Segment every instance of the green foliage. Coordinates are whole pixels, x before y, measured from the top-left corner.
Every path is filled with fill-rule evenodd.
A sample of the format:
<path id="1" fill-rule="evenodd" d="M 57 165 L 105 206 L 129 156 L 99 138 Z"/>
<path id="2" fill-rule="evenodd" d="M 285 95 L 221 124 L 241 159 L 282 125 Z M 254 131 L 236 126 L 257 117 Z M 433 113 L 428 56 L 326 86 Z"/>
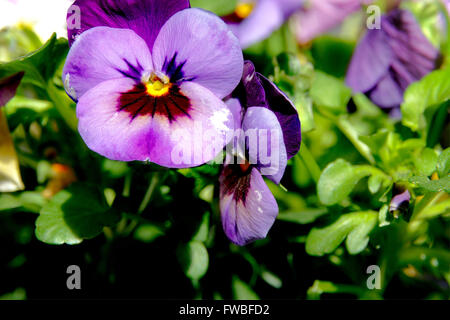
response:
<path id="1" fill-rule="evenodd" d="M 306 250 L 309 255 L 320 256 L 331 253 L 346 239 L 346 247 L 350 254 L 357 254 L 365 249 L 369 241 L 368 235 L 377 224 L 378 214 L 372 211 L 367 212 L 356 212 L 349 214 L 343 215 L 334 223 L 324 228 L 318 229 L 313 227 L 306 240 Z"/>
<path id="2" fill-rule="evenodd" d="M 405 93 L 404 102 L 401 107 L 403 119 L 402 120 L 403 124 L 415 131 L 423 132 L 421 133 L 426 136 L 426 130 L 431 123 L 433 116 L 441 104 L 446 103 L 450 98 L 450 70 L 448 67 L 447 69 L 439 70 L 433 72 L 426 76 L 421 80 L 411 85 Z M 449 107 L 448 103 L 445 106 Z"/>
<path id="3" fill-rule="evenodd" d="M 108 207 L 102 193 L 95 187 L 79 184 L 75 184 L 68 189 L 61 191 L 50 200 L 50 202 L 41 209 L 40 214 L 36 222 L 36 235 L 39 240 L 49 244 L 76 244 L 81 242 L 85 239 L 93 238 L 101 232 L 105 226 L 111 226 L 119 222 L 120 216 Z"/>

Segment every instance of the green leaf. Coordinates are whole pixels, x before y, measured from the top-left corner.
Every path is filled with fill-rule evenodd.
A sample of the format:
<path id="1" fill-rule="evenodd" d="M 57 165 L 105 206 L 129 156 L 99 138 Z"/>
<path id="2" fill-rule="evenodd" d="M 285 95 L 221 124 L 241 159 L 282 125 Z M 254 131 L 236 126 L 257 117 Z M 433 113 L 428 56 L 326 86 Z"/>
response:
<path id="1" fill-rule="evenodd" d="M 209 259 L 208 252 L 206 248 L 202 242 L 196 241 L 192 241 L 184 245 L 180 245 L 177 250 L 177 255 L 180 263 L 186 276 L 192 280 L 196 282 L 202 278 L 206 273 L 208 269 L 209 263 Z"/>
<path id="2" fill-rule="evenodd" d="M 373 211 L 367 211 L 365 212 L 357 212 L 343 215 L 334 223 L 324 228 L 318 229 L 316 228 L 312 229 L 307 238 L 306 243 L 306 250 L 308 254 L 315 256 L 322 256 L 331 253 L 347 238 L 346 243 L 346 247 L 350 254 L 357 254 L 364 250 L 368 243 L 369 239 L 368 234 L 374 229 L 377 224 L 378 218 L 378 213 Z"/>
<path id="3" fill-rule="evenodd" d="M 271 286 L 277 289 L 280 289 L 282 286 L 282 281 L 278 276 L 273 273 L 269 271 L 264 269 L 261 273 L 261 278 L 267 283 Z"/>
<path id="4" fill-rule="evenodd" d="M 424 176 L 414 176 L 409 179 L 410 182 L 416 185 L 416 186 L 429 192 L 437 192 L 441 191 L 450 192 L 450 176 L 445 177 L 438 180 L 430 180 L 428 177 Z"/>
<path id="5" fill-rule="evenodd" d="M 227 15 L 228 14 L 233 13 L 237 5 L 237 0 L 213 0 L 215 1 L 207 0 L 191 0 L 190 2 L 192 7 L 198 7 L 212 12 L 219 16 Z"/>
<path id="6" fill-rule="evenodd" d="M 361 296 L 363 294 L 363 290 L 358 287 L 350 285 L 345 285 L 335 284 L 331 282 L 327 281 L 316 280 L 311 287 L 307 290 L 307 299 L 312 300 L 319 300 L 323 293 L 348 293 L 353 294 L 357 296 Z"/>
<path id="7" fill-rule="evenodd" d="M 425 130 L 430 123 L 435 111 L 438 109 L 439 105 L 449 100 L 450 98 L 450 68 L 439 70 L 432 72 L 419 81 L 410 85 L 405 92 L 404 101 L 401 107 L 402 115 L 402 123 L 414 131 Z"/>
<path id="8" fill-rule="evenodd" d="M 450 148 L 448 148 L 444 150 L 440 155 L 437 162 L 437 171 L 440 178 L 442 178 L 449 174 L 450 168 Z"/>
<path id="9" fill-rule="evenodd" d="M 438 155 L 437 154 L 434 150 L 428 148 L 424 148 L 426 149 L 423 149 L 420 155 L 414 159 L 414 162 L 419 175 L 429 176 L 435 171 L 438 159 Z"/>
<path id="10" fill-rule="evenodd" d="M 152 242 L 161 236 L 165 234 L 163 230 L 159 227 L 155 225 L 151 224 L 143 224 L 138 227 L 134 233 L 134 238 L 139 240 L 145 243 L 150 243 Z"/>
<path id="11" fill-rule="evenodd" d="M 80 243 L 85 239 L 93 238 L 101 232 L 105 226 L 111 226 L 117 223 L 121 216 L 108 208 L 103 194 L 97 187 L 81 184 L 75 184 L 65 190 L 61 191 L 52 198 L 48 204 L 43 207 L 36 222 L 36 235 L 39 240 L 49 244 L 76 244 Z"/>
<path id="12" fill-rule="evenodd" d="M 345 199 L 352 191 L 358 182 L 364 177 L 372 174 L 371 168 L 367 166 L 353 166 L 348 162 L 342 159 L 339 159 L 328 165 L 323 171 L 318 181 L 317 189 L 319 198 L 322 203 L 328 206 L 336 204 Z"/>
<path id="13" fill-rule="evenodd" d="M 327 208 L 309 209 L 308 208 L 300 211 L 291 211 L 283 212 L 278 215 L 277 219 L 288 222 L 296 223 L 301 224 L 308 224 L 313 222 L 319 218 L 320 217 L 328 213 L 328 212 Z"/>
<path id="14" fill-rule="evenodd" d="M 22 81 L 24 83 L 29 83 L 45 89 L 48 81 L 53 77 L 57 69 L 67 54 L 69 48 L 67 40 L 62 38 L 58 39 L 56 38 L 56 34 L 52 34 L 54 35 L 39 49 L 23 57 L 7 63 L 0 63 L 0 78 L 2 78 L 20 71 L 25 71 L 25 75 Z"/>
<path id="15" fill-rule="evenodd" d="M 313 80 L 310 94 L 314 102 L 317 106 L 326 108 L 334 113 L 347 113 L 347 105 L 350 99 L 352 94 L 351 89 L 346 86 L 342 80 L 338 79 L 319 71 L 317 71 Z"/>
<path id="16" fill-rule="evenodd" d="M 340 39 L 329 36 L 324 36 L 314 40 L 311 51 L 314 59 L 314 64 L 317 69 L 337 77 L 344 77 L 354 49 L 354 44 Z"/>
<path id="17" fill-rule="evenodd" d="M 258 295 L 251 289 L 249 285 L 242 281 L 236 276 L 233 276 L 232 283 L 232 285 L 233 299 L 238 300 L 258 300 L 260 299 Z"/>

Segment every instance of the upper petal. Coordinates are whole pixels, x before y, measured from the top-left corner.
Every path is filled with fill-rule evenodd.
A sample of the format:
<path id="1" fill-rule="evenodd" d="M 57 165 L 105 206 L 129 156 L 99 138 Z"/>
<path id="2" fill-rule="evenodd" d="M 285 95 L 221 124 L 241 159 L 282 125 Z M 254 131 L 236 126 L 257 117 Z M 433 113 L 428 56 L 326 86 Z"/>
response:
<path id="1" fill-rule="evenodd" d="M 134 31 L 127 29 L 118 29 L 106 27 L 97 27 L 89 30 L 82 34 L 69 51 L 63 71 L 63 79 L 67 93 L 75 100 L 79 99 L 86 92 L 100 83 L 107 80 L 127 77 L 139 81 L 144 70 L 153 70 L 151 55 L 149 50 L 144 40 L 137 35 Z"/>
<path id="2" fill-rule="evenodd" d="M 264 88 L 268 107 L 276 116 L 281 126 L 287 153 L 287 159 L 289 159 L 296 155 L 300 149 L 301 141 L 301 124 L 297 110 L 290 99 L 270 80 L 260 74 L 258 74 L 260 80 Z"/>
<path id="3" fill-rule="evenodd" d="M 134 30 L 139 36 L 145 40 L 150 49 L 151 49 L 160 29 L 169 18 L 174 14 L 179 11 L 190 7 L 189 0 L 93 0 L 76 0 L 73 5 L 69 10 L 67 18 L 69 43 L 72 45 L 78 35 L 91 28 L 99 26 L 104 26 L 116 28 L 125 28 Z M 80 14 L 79 21 L 81 25 L 77 26 L 76 13 Z"/>
<path id="4" fill-rule="evenodd" d="M 243 175 L 236 173 L 236 166 L 225 166 L 220 178 L 220 204 L 222 223 L 224 231 L 228 238 L 234 243 L 241 246 L 266 237 L 275 220 L 278 213 L 278 207 L 276 201 L 258 170 L 254 167 L 247 174 Z"/>
<path id="5" fill-rule="evenodd" d="M 197 166 L 212 160 L 225 147 L 227 134 L 233 127 L 233 121 L 231 113 L 223 102 L 208 90 L 194 83 L 183 83 L 180 87 L 174 86 L 169 95 L 156 98 L 148 95 L 145 88 L 128 78 L 104 81 L 83 95 L 77 104 L 77 115 L 79 119 L 79 131 L 86 144 L 94 151 L 112 160 L 131 161 L 136 160 L 153 162 L 165 167 L 180 168 Z"/>
<path id="6" fill-rule="evenodd" d="M 219 98 L 223 98 L 230 94 L 238 84 L 242 75 L 243 65 L 243 55 L 237 39 L 222 20 L 213 14 L 200 9 L 193 8 L 181 11 L 172 16 L 162 28 L 155 42 L 152 52 L 155 70 L 164 72 L 175 81 L 191 81 L 199 84 L 215 93 Z"/>
<path id="7" fill-rule="evenodd" d="M 281 180 L 284 174 L 287 163 L 287 157 L 282 130 L 279 121 L 273 112 L 266 108 L 262 107 L 251 107 L 246 110 L 243 122 L 243 128 L 245 135 L 248 139 L 247 146 L 249 153 L 249 162 L 258 168 L 262 175 L 266 175 L 271 180 L 278 184 Z"/>
<path id="8" fill-rule="evenodd" d="M 346 84 L 356 92 L 366 92 L 373 88 L 380 79 L 387 73 L 393 58 L 393 54 L 388 42 L 388 40 L 382 29 L 373 29 L 368 31 L 355 50 L 346 76 Z"/>

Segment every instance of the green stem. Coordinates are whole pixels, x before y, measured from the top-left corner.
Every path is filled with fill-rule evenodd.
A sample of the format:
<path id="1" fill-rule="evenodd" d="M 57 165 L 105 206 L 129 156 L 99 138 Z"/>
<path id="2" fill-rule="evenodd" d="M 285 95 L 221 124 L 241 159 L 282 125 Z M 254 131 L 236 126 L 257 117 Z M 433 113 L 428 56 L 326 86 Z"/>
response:
<path id="1" fill-rule="evenodd" d="M 158 173 L 154 173 L 146 193 L 141 203 L 137 212 L 139 214 L 141 214 L 145 209 L 148 205 L 152 197 L 153 193 L 157 186 L 160 179 L 160 174 Z"/>
<path id="2" fill-rule="evenodd" d="M 359 139 L 358 135 L 356 131 L 352 130 L 352 125 L 347 119 L 340 117 L 337 120 L 336 124 L 337 126 L 340 130 L 350 141 L 363 157 L 371 164 L 375 164 L 375 160 L 368 146 L 359 140 Z"/>
<path id="3" fill-rule="evenodd" d="M 70 100 L 65 93 L 63 93 L 59 90 L 50 82 L 49 82 L 47 86 L 47 91 L 50 99 L 59 113 L 66 123 L 72 130 L 76 131 L 78 126 L 78 122 L 75 111 L 71 106 Z"/>
<path id="4" fill-rule="evenodd" d="M 302 142 L 299 154 L 300 159 L 301 159 L 307 168 L 312 177 L 316 184 L 318 183 L 321 174 L 321 170 L 319 166 L 315 160 L 312 154 L 304 142 Z"/>

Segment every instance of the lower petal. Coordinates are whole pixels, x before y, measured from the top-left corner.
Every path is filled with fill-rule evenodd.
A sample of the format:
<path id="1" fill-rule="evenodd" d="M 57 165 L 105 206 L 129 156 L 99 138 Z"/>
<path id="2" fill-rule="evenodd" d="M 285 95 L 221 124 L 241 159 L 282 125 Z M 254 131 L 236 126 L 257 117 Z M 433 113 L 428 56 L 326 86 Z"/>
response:
<path id="1" fill-rule="evenodd" d="M 79 130 L 82 137 L 90 149 L 110 159 L 125 161 L 150 161 L 165 167 L 181 168 L 197 166 L 212 160 L 223 148 L 226 144 L 229 131 L 233 129 L 233 117 L 226 105 L 207 89 L 193 83 L 186 83 L 170 92 L 167 96 L 155 98 L 150 96 L 130 79 L 117 79 L 103 82 L 82 96 L 77 106 L 77 115 L 79 119 Z"/>
<path id="2" fill-rule="evenodd" d="M 241 177 L 234 175 L 231 166 L 226 166 L 223 171 L 220 178 L 221 185 L 220 198 L 220 204 L 222 223 L 224 231 L 228 238 L 234 243 L 238 245 L 245 245 L 255 240 L 265 238 L 270 229 L 275 221 L 278 211 L 278 207 L 275 199 L 267 186 L 258 170 L 254 168 L 246 175 Z"/>

